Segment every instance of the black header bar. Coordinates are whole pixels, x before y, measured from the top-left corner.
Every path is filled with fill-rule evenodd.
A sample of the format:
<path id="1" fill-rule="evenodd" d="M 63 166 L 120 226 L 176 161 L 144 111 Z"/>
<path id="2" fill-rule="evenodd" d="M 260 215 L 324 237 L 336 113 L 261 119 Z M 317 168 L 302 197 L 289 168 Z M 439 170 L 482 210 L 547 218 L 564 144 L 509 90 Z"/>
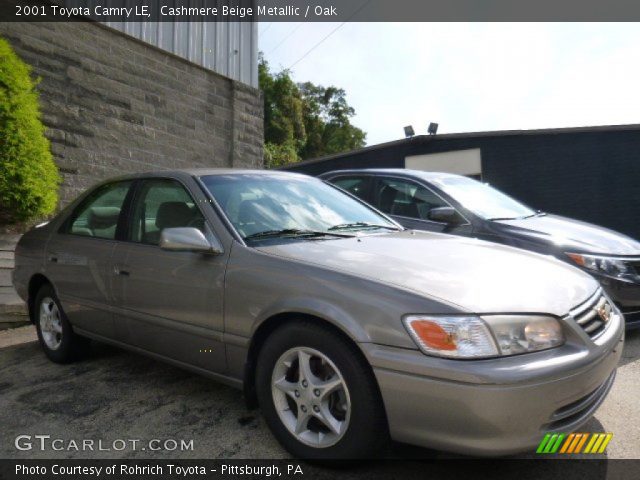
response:
<path id="1" fill-rule="evenodd" d="M 382 22 L 517 21 L 553 22 L 564 21 L 640 21 L 640 2 L 627 0 L 502 0 L 143 0 L 139 1 L 125 0 L 0 0 L 0 21 L 82 21 L 88 18 L 98 21 L 139 22 L 171 22 L 182 21 L 239 22 L 251 21 L 266 22 Z"/>

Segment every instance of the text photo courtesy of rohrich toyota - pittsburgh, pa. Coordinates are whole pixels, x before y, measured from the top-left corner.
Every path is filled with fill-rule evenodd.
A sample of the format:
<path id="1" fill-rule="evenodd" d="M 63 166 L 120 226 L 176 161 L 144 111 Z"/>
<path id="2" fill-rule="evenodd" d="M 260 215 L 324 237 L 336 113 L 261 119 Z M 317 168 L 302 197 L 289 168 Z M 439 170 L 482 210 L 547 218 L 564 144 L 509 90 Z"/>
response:
<path id="1" fill-rule="evenodd" d="M 9 480 L 292 479 L 515 478 L 637 479 L 640 467 L 640 5 L 627 1 L 417 0 L 1 0 L 0 5 L 0 478 Z"/>

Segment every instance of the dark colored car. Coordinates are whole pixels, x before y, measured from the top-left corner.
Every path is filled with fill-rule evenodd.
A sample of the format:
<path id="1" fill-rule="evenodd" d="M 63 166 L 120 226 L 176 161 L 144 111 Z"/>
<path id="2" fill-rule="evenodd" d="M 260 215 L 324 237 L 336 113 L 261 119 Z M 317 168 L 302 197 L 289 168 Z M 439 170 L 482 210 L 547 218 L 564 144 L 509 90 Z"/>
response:
<path id="1" fill-rule="evenodd" d="M 519 202 L 487 184 L 459 175 L 401 169 L 360 169 L 328 172 L 320 176 L 374 206 L 408 228 L 474 237 L 550 255 L 579 267 L 596 278 L 625 315 L 627 328 L 640 327 L 640 242 L 617 232 L 588 223 L 535 210 Z"/>

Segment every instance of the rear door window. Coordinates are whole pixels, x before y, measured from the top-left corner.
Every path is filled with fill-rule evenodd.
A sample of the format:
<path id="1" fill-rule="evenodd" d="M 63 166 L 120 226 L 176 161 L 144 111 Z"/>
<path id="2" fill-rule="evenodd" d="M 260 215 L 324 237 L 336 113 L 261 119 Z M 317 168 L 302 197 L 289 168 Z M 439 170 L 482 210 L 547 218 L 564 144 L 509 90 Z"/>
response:
<path id="1" fill-rule="evenodd" d="M 67 223 L 66 233 L 77 235 L 111 240 L 115 239 L 122 209 L 132 181 L 124 181 L 105 185 L 99 188 L 81 203 Z"/>

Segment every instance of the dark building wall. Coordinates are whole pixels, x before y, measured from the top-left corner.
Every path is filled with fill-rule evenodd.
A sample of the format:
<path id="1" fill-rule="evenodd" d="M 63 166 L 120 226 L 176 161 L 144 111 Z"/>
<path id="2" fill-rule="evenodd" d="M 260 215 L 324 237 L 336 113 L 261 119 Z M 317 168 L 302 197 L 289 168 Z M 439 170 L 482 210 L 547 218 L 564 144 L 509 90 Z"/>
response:
<path id="1" fill-rule="evenodd" d="M 483 180 L 493 185 L 534 208 L 579 219 L 607 227 L 640 239 L 640 129 L 611 129 L 597 129 L 574 132 L 541 133 L 481 135 L 448 135 L 428 137 L 416 137 L 411 140 L 395 142 L 389 146 L 356 152 L 318 161 L 296 165 L 289 169 L 315 175 L 335 169 L 352 168 L 404 168 L 405 156 L 475 148 L 481 148 Z"/>
<path id="2" fill-rule="evenodd" d="M 60 193 L 62 206 L 81 191 L 100 180 L 124 173 L 190 167 L 262 167 L 263 109 L 261 94 L 258 90 L 209 71 L 95 23 L 39 23 L 0 23 L 0 34 L 8 39 L 22 59 L 32 66 L 34 75 L 41 77 L 40 85 L 42 113 L 56 162 L 60 168 L 63 180 Z"/>

